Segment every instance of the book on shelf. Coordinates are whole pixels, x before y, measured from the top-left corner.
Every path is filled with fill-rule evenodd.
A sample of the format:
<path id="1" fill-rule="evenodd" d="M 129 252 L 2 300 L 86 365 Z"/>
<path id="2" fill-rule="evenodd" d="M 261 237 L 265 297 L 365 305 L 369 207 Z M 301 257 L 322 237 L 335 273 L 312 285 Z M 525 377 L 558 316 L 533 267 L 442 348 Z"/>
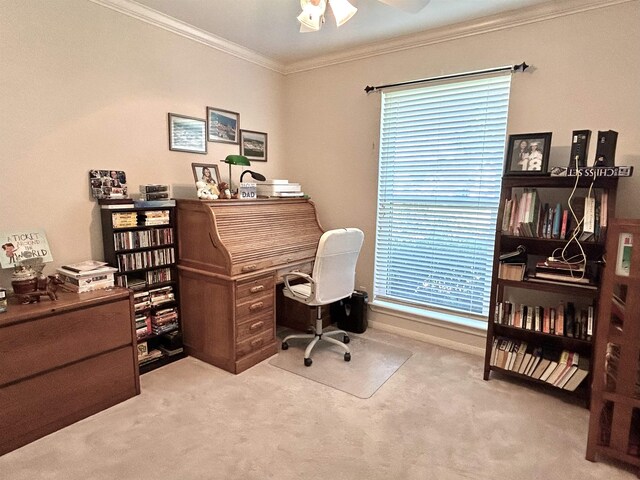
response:
<path id="1" fill-rule="evenodd" d="M 169 192 L 170 188 L 168 184 L 143 184 L 139 186 L 140 193 L 145 194 L 154 193 Z"/>
<path id="2" fill-rule="evenodd" d="M 501 279 L 517 281 L 522 281 L 524 278 L 526 270 L 526 264 L 520 263 L 507 263 L 501 262 L 499 265 L 499 271 L 498 275 Z"/>
<path id="3" fill-rule="evenodd" d="M 156 193 L 154 194 L 146 194 L 144 198 L 134 200 L 134 206 L 138 208 L 170 207 L 174 207 L 176 204 L 176 200 L 168 198 L 168 193 Z"/>
<path id="4" fill-rule="evenodd" d="M 575 391 L 587 376 L 589 372 L 589 360 L 585 357 L 581 357 L 578 361 L 577 369 L 573 373 L 567 380 L 562 388 L 569 391 Z"/>

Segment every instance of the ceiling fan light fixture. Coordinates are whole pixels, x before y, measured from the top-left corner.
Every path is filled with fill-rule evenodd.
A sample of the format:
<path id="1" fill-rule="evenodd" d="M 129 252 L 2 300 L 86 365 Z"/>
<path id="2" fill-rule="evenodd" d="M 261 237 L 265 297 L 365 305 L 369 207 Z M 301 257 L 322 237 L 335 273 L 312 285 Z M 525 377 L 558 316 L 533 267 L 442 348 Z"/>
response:
<path id="1" fill-rule="evenodd" d="M 300 32 L 318 31 L 324 22 L 324 15 L 326 8 L 326 0 L 301 0 L 302 13 L 299 14 L 297 18 L 301 25 Z"/>
<path id="2" fill-rule="evenodd" d="M 338 27 L 342 26 L 345 23 L 353 17 L 357 11 L 357 8 L 350 4 L 348 0 L 329 0 L 330 5 Z"/>

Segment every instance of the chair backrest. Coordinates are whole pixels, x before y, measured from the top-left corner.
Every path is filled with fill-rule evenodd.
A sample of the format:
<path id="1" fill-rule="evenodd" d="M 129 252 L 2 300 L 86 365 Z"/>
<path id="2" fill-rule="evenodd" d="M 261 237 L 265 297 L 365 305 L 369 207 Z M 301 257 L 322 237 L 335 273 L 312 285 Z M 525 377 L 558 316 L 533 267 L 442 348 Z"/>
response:
<path id="1" fill-rule="evenodd" d="M 356 228 L 342 228 L 325 232 L 320 238 L 316 255 L 312 276 L 316 282 L 316 290 L 315 301 L 322 304 L 330 303 L 352 295 L 354 289 L 355 281 L 355 267 L 363 243 L 364 235 L 362 231 Z"/>

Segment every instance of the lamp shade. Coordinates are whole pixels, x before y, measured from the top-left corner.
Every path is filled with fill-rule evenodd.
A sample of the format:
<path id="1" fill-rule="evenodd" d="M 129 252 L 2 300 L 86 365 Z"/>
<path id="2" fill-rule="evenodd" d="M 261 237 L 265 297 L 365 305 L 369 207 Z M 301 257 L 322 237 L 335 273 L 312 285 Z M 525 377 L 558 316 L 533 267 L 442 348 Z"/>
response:
<path id="1" fill-rule="evenodd" d="M 302 13 L 297 18 L 301 25 L 312 31 L 318 31 L 320 28 L 324 20 L 324 15 L 326 8 L 326 0 L 301 0 Z"/>
<path id="2" fill-rule="evenodd" d="M 352 18 L 355 13 L 357 12 L 357 8 L 350 4 L 348 0 L 329 0 L 330 5 L 338 27 L 342 25 Z"/>
<path id="3" fill-rule="evenodd" d="M 229 155 L 225 158 L 224 162 L 229 164 L 231 165 L 235 165 L 250 166 L 250 162 L 248 158 L 246 156 L 240 155 Z"/>

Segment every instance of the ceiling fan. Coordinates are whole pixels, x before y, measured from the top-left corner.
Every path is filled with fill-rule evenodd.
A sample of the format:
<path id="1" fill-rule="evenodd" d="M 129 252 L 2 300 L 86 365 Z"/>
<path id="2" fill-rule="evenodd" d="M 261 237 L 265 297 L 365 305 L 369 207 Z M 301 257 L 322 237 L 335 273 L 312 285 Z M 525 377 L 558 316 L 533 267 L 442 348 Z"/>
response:
<path id="1" fill-rule="evenodd" d="M 304 33 L 318 31 L 324 22 L 324 16 L 328 2 L 329 3 L 338 27 L 344 24 L 357 12 L 357 8 L 352 5 L 348 0 L 300 0 L 302 11 L 297 18 L 301 25 L 299 31 Z M 378 1 L 411 13 L 416 13 L 423 9 L 431 0 L 378 0 Z"/>

